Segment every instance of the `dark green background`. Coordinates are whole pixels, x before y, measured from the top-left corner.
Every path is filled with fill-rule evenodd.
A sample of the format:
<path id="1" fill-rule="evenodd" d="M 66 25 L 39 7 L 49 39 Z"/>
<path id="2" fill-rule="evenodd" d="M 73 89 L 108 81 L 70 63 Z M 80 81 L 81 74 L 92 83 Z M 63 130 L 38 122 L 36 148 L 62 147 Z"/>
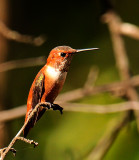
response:
<path id="1" fill-rule="evenodd" d="M 19 0 L 12 0 L 10 3 L 10 27 L 24 34 L 30 34 L 35 36 L 43 34 L 47 37 L 47 41 L 42 46 L 38 47 L 10 41 L 9 46 L 8 60 L 22 59 L 23 58 L 43 56 L 47 57 L 51 49 L 59 45 L 68 45 L 74 48 L 98 47 L 100 50 L 77 55 L 74 58 L 65 84 L 63 90 L 63 92 L 77 88 L 82 87 L 87 77 L 90 67 L 95 64 L 99 69 L 99 76 L 97 81 L 97 85 L 103 84 L 119 80 L 118 72 L 115 65 L 115 61 L 109 32 L 106 25 L 101 23 L 101 15 L 104 10 L 104 7 L 99 0 L 85 1 L 55 1 Z M 17 142 L 15 146 L 17 150 L 17 155 L 14 159 L 21 160 L 27 159 L 42 160 L 65 160 L 86 159 L 84 158 L 96 144 L 103 134 L 109 130 L 119 119 L 122 113 L 102 115 L 104 114 L 79 113 L 65 112 L 62 116 L 58 113 L 60 112 L 48 111 L 41 119 L 30 132 L 28 137 L 39 142 L 39 146 L 35 149 L 30 145 L 25 144 L 22 142 Z M 7 92 L 6 103 L 8 109 L 19 105 L 26 104 L 26 101 L 31 84 L 35 76 L 41 67 L 29 67 L 31 68 L 19 69 L 7 72 Z M 104 159 L 107 160 L 135 160 L 139 159 L 139 139 L 136 128 L 136 124 L 134 121 L 123 129 L 115 142 Z M 139 0 L 116 0 L 112 1 L 118 13 L 123 21 L 139 25 Z M 126 49 L 130 60 L 130 64 L 133 75 L 138 74 L 139 72 L 138 66 L 139 54 L 138 41 L 130 38 L 124 37 Z M 78 103 L 101 104 L 109 104 L 124 101 L 108 94 L 102 94 L 100 95 L 87 97 L 81 100 L 78 100 Z M 10 135 L 9 140 L 15 135 L 24 122 L 24 118 L 21 118 L 8 123 Z M 13 159 L 9 153 L 6 159 Z"/>

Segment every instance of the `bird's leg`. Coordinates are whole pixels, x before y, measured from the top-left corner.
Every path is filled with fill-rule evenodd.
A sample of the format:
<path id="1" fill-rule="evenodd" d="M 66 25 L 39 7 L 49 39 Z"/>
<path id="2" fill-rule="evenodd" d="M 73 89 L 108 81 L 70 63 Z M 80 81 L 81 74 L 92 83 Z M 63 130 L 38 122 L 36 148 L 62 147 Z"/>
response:
<path id="1" fill-rule="evenodd" d="M 62 115 L 63 113 L 63 108 L 57 104 L 52 104 L 51 108 L 54 110 L 59 110 Z"/>
<path id="2" fill-rule="evenodd" d="M 48 109 L 52 108 L 52 103 L 48 102 L 42 102 L 38 103 L 39 108 L 40 107 L 43 107 Z"/>
<path id="3" fill-rule="evenodd" d="M 54 110 L 59 110 L 62 115 L 63 111 L 63 108 L 57 104 L 55 104 L 48 102 L 43 102 L 38 105 L 45 107 L 44 108 L 50 109 L 51 108 Z"/>

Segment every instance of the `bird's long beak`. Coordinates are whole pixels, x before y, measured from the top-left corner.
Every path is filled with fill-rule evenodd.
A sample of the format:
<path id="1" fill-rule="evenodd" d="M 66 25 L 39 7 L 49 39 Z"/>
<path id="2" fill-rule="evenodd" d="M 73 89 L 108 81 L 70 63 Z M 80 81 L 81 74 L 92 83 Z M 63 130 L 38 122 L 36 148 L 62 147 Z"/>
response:
<path id="1" fill-rule="evenodd" d="M 76 53 L 84 51 L 97 50 L 100 48 L 87 48 L 85 49 L 76 49 Z"/>

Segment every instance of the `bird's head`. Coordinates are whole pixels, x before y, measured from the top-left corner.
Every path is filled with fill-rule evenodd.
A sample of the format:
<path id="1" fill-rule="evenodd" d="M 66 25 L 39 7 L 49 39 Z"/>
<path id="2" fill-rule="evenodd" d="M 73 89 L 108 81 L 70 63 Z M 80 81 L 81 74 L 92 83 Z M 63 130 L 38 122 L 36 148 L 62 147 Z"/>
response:
<path id="1" fill-rule="evenodd" d="M 56 69 L 60 70 L 61 71 L 65 71 L 67 72 L 71 63 L 71 62 L 73 55 L 82 51 L 95 50 L 99 48 L 95 48 L 79 49 L 74 49 L 68 46 L 57 46 L 59 47 L 54 47 L 56 48 L 52 49 L 47 60 L 47 65 L 48 65 L 55 68 Z"/>

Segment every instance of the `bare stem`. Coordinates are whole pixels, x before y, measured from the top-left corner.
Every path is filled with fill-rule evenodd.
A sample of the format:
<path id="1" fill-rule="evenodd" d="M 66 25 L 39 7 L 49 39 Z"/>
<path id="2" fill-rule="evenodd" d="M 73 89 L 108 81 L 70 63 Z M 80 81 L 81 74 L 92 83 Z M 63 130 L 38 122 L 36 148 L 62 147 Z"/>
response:
<path id="1" fill-rule="evenodd" d="M 45 41 L 45 40 L 44 36 L 33 37 L 29 35 L 24 35 L 16 31 L 12 30 L 9 28 L 0 20 L 0 34 L 2 34 L 5 38 L 19 42 L 24 43 L 31 44 L 37 46 L 38 46 L 42 45 Z"/>
<path id="2" fill-rule="evenodd" d="M 50 104 L 46 102 L 42 103 L 38 103 L 28 117 L 27 121 L 26 121 L 16 135 L 12 140 L 8 146 L 9 147 L 6 147 L 5 151 L 1 153 L 1 159 L 0 160 L 4 160 L 4 159 L 6 155 L 10 150 L 16 141 L 17 140 L 19 139 L 25 141 L 27 143 L 28 141 L 31 145 L 33 143 L 35 146 L 35 142 L 37 144 L 36 142 L 28 140 L 24 139 L 26 138 L 21 138 L 20 136 L 28 123 L 33 116 L 37 111 L 37 110 L 41 105 L 45 106 L 43 105 L 47 106 Z M 48 109 L 46 106 L 46 111 Z"/>
<path id="3" fill-rule="evenodd" d="M 133 101 L 130 101 L 121 103 L 106 105 L 90 104 L 72 103 L 64 102 L 60 102 L 58 103 L 62 106 L 64 106 L 64 111 L 77 112 L 91 113 L 106 114 L 111 113 L 122 112 L 132 110 L 139 110 L 139 102 Z M 14 119 L 24 116 L 26 112 L 26 105 L 22 105 L 24 106 L 16 107 L 16 108 L 0 112 L 0 122 L 13 120 Z"/>
<path id="4" fill-rule="evenodd" d="M 62 104 L 60 105 L 65 106 L 64 109 L 67 110 L 66 105 L 67 107 L 67 102 L 68 102 L 72 101 L 77 100 L 86 96 L 98 94 L 106 92 L 121 92 L 119 93 L 124 92 L 125 94 L 125 91 L 128 85 L 133 86 L 138 86 L 139 84 L 139 77 L 138 75 L 133 77 L 128 80 L 119 82 L 115 82 L 110 84 L 107 84 L 99 86 L 89 87 L 85 88 L 85 87 L 77 89 L 70 91 L 64 93 L 59 95 L 56 101 L 57 104 Z M 26 105 L 21 105 L 23 106 L 16 107 L 12 109 L 8 110 L 1 111 L 0 114 L 0 122 L 5 121 L 7 121 L 24 116 L 26 112 Z M 69 111 L 71 110 L 72 106 L 73 103 L 70 103 L 71 107 L 70 109 L 69 107 Z M 117 106 L 118 104 L 116 105 L 117 111 L 118 113 L 118 106 Z M 82 103 L 81 106 L 83 105 Z M 123 109 L 122 107 L 121 109 Z M 129 109 L 128 107 L 127 109 Z M 133 109 L 132 107 L 131 109 Z M 85 107 L 85 104 L 84 105 Z M 133 107 L 133 104 L 132 105 Z M 92 106 L 93 108 L 93 105 Z"/>
<path id="5" fill-rule="evenodd" d="M 122 80 L 129 80 L 131 76 L 130 74 L 130 70 L 128 57 L 126 51 L 123 39 L 122 38 L 118 29 L 118 26 L 121 26 L 122 22 L 121 20 L 116 13 L 112 12 L 108 12 L 105 16 L 106 20 L 107 18 L 107 23 L 111 34 L 112 42 L 114 50 L 115 56 L 116 61 L 118 70 L 119 70 L 120 76 Z M 134 87 L 129 85 L 126 90 L 126 96 L 128 99 L 129 100 L 134 101 L 138 101 L 138 94 L 135 88 Z M 134 114 L 136 118 L 138 130 L 139 132 L 139 111 L 134 111 Z"/>
<path id="6" fill-rule="evenodd" d="M 101 138 L 98 143 L 93 150 L 89 155 L 87 158 L 89 160 L 102 160 L 104 156 L 105 156 L 109 149 L 115 141 L 118 135 L 121 130 L 129 121 L 130 111 L 129 111 L 123 116 L 122 116 L 120 121 L 118 121 L 118 123 L 112 127 L 110 131 Z"/>
<path id="7" fill-rule="evenodd" d="M 121 34 L 128 34 L 125 32 L 123 32 L 123 24 L 119 16 L 115 13 L 111 11 L 108 11 L 103 17 L 104 22 L 108 24 L 108 26 L 111 36 L 113 46 L 116 62 L 117 68 L 118 68 L 121 79 L 125 81 L 125 82 L 130 80 L 130 74 L 129 61 L 126 52 L 123 39 L 122 40 Z M 103 159 L 103 158 L 110 148 L 114 142 L 122 128 L 129 122 L 130 114 L 133 112 L 129 111 L 121 118 L 121 121 L 116 124 L 109 133 L 104 136 L 98 143 L 96 146 L 89 155 L 88 158 L 88 159 L 99 160 Z M 135 89 L 132 84 L 128 84 L 125 91 L 124 96 L 126 96 L 128 100 L 133 101 L 138 101 L 138 95 Z M 138 129 L 139 131 L 139 111 L 135 111 L 134 109 L 134 113 L 136 118 Z M 124 28 L 129 27 L 133 30 L 139 33 L 139 29 L 136 28 L 138 27 L 128 26 L 130 25 L 126 26 L 124 24 Z M 135 38 L 135 35 L 130 33 L 127 35 L 134 36 Z M 133 108 L 135 105 L 136 104 L 133 104 Z M 136 37 L 137 39 L 138 34 Z"/>
<path id="8" fill-rule="evenodd" d="M 3 72 L 11 70 L 20 68 L 24 68 L 28 67 L 37 66 L 44 65 L 46 61 L 45 57 L 44 56 L 40 56 L 42 57 L 31 58 L 16 60 L 11 61 L 2 63 L 0 65 L 0 72 Z"/>

